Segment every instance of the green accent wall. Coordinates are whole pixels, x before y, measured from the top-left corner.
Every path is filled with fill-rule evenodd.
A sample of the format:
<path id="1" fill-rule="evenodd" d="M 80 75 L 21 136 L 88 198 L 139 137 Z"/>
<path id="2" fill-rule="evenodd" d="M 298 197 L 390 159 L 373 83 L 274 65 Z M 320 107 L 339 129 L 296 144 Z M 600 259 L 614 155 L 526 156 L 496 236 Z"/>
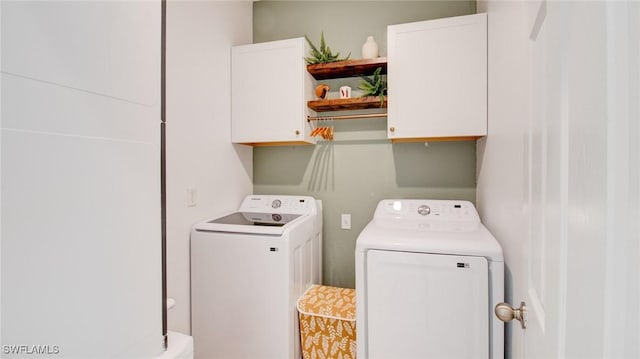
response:
<path id="1" fill-rule="evenodd" d="M 310 195 L 323 201 L 323 210 L 323 280 L 326 285 L 355 288 L 355 243 L 360 232 L 371 219 L 377 203 L 382 199 L 401 198 L 463 199 L 475 202 L 476 178 L 476 155 L 475 142 L 441 142 L 392 144 L 386 139 L 386 119 L 361 119 L 355 120 L 335 121 L 336 141 L 319 143 L 315 146 L 254 147 L 254 193 Z M 396 24 L 475 13 L 475 1 L 262 1 L 254 3 L 254 43 L 307 36 L 318 45 L 321 31 L 332 50 L 346 56 L 351 51 L 351 58 L 360 58 L 362 45 L 368 36 L 374 36 L 380 48 L 380 56 L 386 56 L 386 25 Z M 344 84 L 356 87 L 358 80 L 332 80 L 327 82 L 333 90 Z M 342 213 L 352 214 L 351 230 L 340 229 Z"/>

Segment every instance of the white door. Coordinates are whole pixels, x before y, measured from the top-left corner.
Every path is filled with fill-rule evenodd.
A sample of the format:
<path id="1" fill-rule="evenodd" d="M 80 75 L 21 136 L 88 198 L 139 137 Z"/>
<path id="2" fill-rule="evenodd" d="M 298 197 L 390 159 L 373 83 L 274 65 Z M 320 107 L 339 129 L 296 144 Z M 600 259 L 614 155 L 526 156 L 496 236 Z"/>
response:
<path id="1" fill-rule="evenodd" d="M 640 283 L 638 232 L 640 192 L 639 122 L 640 76 L 640 4 L 629 2 L 489 2 L 477 6 L 488 12 L 489 44 L 489 136 L 478 145 L 478 206 L 484 222 L 504 246 L 506 267 L 506 300 L 516 307 L 524 300 L 527 307 L 527 328 L 523 330 L 518 323 L 507 324 L 507 356 L 522 358 L 585 357 L 640 357 L 639 295 Z"/>
<path id="2" fill-rule="evenodd" d="M 1 294 L 0 298 L 2 358 L 153 358 L 163 353 L 162 324 L 160 131 L 161 91 L 161 1 L 0 1 L 0 60 L 1 116 L 0 133 L 0 178 Z"/>

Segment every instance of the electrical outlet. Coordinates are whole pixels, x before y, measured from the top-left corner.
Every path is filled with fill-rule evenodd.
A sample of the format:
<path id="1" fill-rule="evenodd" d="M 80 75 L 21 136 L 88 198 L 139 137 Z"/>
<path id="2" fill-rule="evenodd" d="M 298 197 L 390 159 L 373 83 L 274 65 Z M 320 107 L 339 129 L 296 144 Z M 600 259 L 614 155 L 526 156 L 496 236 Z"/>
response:
<path id="1" fill-rule="evenodd" d="M 341 214 L 341 229 L 347 229 L 347 230 L 351 229 L 351 214 Z"/>

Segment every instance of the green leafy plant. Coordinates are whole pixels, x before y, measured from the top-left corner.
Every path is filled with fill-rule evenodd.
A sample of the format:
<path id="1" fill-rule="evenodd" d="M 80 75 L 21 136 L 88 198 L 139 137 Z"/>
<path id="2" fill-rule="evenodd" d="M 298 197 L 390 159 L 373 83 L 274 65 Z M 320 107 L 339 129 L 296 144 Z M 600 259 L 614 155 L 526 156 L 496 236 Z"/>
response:
<path id="1" fill-rule="evenodd" d="M 378 67 L 374 72 L 372 77 L 364 76 L 359 76 L 364 80 L 359 85 L 359 89 L 364 91 L 363 97 L 372 96 L 378 96 L 381 102 L 380 107 L 383 107 L 384 103 L 384 97 L 387 93 L 387 83 L 386 79 L 381 75 L 382 67 Z"/>
<path id="2" fill-rule="evenodd" d="M 331 50 L 326 44 L 324 37 L 323 32 L 321 34 L 320 45 L 319 49 L 313 44 L 309 38 L 305 34 L 305 39 L 311 48 L 310 53 L 311 57 L 305 57 L 307 64 L 319 64 L 335 62 L 342 61 L 349 59 L 350 53 L 344 58 L 339 58 L 341 52 L 339 52 L 334 55 Z"/>

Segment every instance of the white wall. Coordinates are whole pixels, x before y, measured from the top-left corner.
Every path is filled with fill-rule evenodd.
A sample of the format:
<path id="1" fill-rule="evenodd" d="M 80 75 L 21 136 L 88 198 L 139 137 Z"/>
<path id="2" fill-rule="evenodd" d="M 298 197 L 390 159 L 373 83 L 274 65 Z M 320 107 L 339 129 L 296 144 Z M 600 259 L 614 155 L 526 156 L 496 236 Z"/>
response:
<path id="1" fill-rule="evenodd" d="M 527 37 L 523 16 L 522 3 L 515 1 L 495 2 L 478 2 L 478 12 L 488 12 L 488 136 L 478 141 L 477 156 L 478 181 L 477 188 L 477 206 L 483 221 L 502 246 L 505 259 L 505 301 L 516 305 L 521 298 L 513 298 L 513 294 L 522 283 L 513 280 L 513 274 L 519 270 L 517 260 L 527 241 L 522 228 L 524 224 L 524 205 L 527 198 L 526 185 L 527 166 L 525 157 L 528 110 L 528 79 L 526 70 L 529 65 Z M 513 326 L 507 326 L 506 339 L 507 347 L 505 353 L 510 354 L 512 333 Z"/>
<path id="2" fill-rule="evenodd" d="M 2 245 L 2 191 L 2 167 L 1 162 L 2 154 L 2 134 L 0 131 L 0 343 L 2 339 L 2 284 L 2 251 L 1 249 Z M 2 122 L 2 86 L 2 73 L 0 72 L 0 129 L 3 127 Z M 2 27 L 0 23 L 0 71 L 2 69 L 1 43 L 2 35 Z M 2 18 L 2 6 L 0 6 L 0 22 Z"/>
<path id="3" fill-rule="evenodd" d="M 517 323 L 508 325 L 508 356 L 519 357 L 631 358 L 640 356 L 640 313 L 636 305 L 640 300 L 640 255 L 638 223 L 640 219 L 640 152 L 638 148 L 640 102 L 640 4 L 635 2 L 485 1 L 478 3 L 478 11 L 487 11 L 489 22 L 489 136 L 478 144 L 478 174 L 477 203 L 484 222 L 503 245 L 507 267 L 507 300 L 516 306 L 538 288 L 539 301 L 527 301 L 530 309 L 528 328 L 522 331 Z M 537 14 L 544 24 L 539 36 L 534 25 Z"/>
<path id="4" fill-rule="evenodd" d="M 1 1 L 2 123 L 1 133 L 2 295 L 2 345 L 49 345 L 47 349 L 67 358 L 108 357 L 152 357 L 161 352 L 160 199 L 159 165 L 160 79 L 160 2 L 19 2 Z M 25 349 L 18 349 L 16 356 L 26 356 Z"/>
<path id="5" fill-rule="evenodd" d="M 169 312 L 169 329 L 185 333 L 190 333 L 190 280 L 189 237 L 191 226 L 198 221 L 237 209 L 241 199 L 252 192 L 252 148 L 230 143 L 230 46 L 251 43 L 252 37 L 252 1 L 223 2 L 219 1 L 169 1 L 167 8 L 167 221 L 167 252 L 168 296 L 176 299 L 176 307 Z M 196 189 L 196 206 L 187 206 L 187 189 Z"/>
<path id="6" fill-rule="evenodd" d="M 607 124 L 607 197 L 610 211 L 607 216 L 606 273 L 607 278 L 605 292 L 611 294 L 606 296 L 604 314 L 605 318 L 603 352 L 605 357 L 625 357 L 636 358 L 640 357 L 640 304 L 640 143 L 639 139 L 640 135 L 640 3 L 623 3 L 609 3 L 606 10 L 608 51 L 607 86 L 607 115 L 610 120 Z M 617 309 L 621 307 L 627 309 L 623 311 Z"/>

